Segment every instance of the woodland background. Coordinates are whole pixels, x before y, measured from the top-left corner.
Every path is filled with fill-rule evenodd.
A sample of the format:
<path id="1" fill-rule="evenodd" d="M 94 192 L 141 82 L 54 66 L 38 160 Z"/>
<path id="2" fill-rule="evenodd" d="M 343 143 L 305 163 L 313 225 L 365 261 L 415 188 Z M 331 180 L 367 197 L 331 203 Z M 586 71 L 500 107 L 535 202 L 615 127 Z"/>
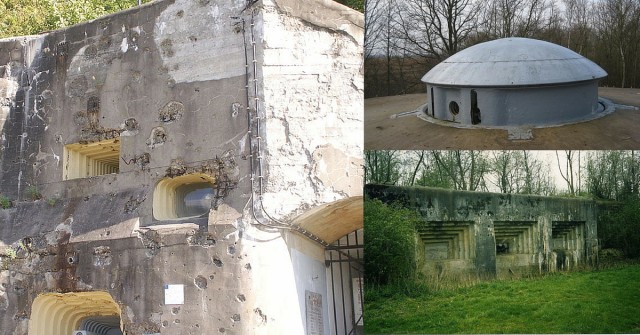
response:
<path id="1" fill-rule="evenodd" d="M 609 76 L 601 82 L 602 86 L 626 88 L 636 88 L 640 85 L 640 1 L 636 0 L 366 0 L 365 55 L 365 98 L 423 92 L 426 86 L 419 79 L 436 64 L 463 49 L 481 42 L 508 37 L 524 37 L 544 40 L 567 47 L 595 62 L 608 72 Z"/>

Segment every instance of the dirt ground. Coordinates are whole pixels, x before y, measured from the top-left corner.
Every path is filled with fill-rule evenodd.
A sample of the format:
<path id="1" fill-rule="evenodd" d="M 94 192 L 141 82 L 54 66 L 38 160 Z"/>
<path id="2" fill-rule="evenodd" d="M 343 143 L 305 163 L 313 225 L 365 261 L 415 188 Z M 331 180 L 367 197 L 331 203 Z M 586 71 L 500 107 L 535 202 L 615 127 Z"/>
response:
<path id="1" fill-rule="evenodd" d="M 423 120 L 414 115 L 390 118 L 395 114 L 411 111 L 426 103 L 426 94 L 411 94 L 407 95 L 365 99 L 364 107 L 365 149 L 552 149 L 640 149 L 640 110 L 620 109 L 599 119 L 575 124 L 555 127 L 532 129 L 533 138 L 529 140 L 509 140 L 505 129 L 462 129 L 434 124 Z M 599 88 L 599 96 L 609 99 L 615 103 L 640 107 L 640 89 Z"/>

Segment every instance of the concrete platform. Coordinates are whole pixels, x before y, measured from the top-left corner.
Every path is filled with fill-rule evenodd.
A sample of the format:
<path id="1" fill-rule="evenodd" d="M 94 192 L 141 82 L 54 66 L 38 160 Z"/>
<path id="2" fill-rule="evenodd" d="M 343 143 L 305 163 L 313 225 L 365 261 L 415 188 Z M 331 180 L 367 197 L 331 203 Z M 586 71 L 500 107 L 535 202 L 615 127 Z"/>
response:
<path id="1" fill-rule="evenodd" d="M 420 119 L 414 114 L 401 115 L 414 110 L 426 102 L 426 94 L 412 94 L 407 95 L 365 99 L 365 128 L 365 149 L 372 149 L 552 149 L 640 149 L 640 109 L 618 108 L 611 114 L 595 120 L 564 126 L 530 129 L 532 138 L 527 140 L 510 140 L 506 129 L 462 129 L 434 124 Z M 616 104 L 640 107 L 640 89 L 599 88 L 599 96 L 611 100 Z M 400 113 L 399 117 L 391 117 Z"/>

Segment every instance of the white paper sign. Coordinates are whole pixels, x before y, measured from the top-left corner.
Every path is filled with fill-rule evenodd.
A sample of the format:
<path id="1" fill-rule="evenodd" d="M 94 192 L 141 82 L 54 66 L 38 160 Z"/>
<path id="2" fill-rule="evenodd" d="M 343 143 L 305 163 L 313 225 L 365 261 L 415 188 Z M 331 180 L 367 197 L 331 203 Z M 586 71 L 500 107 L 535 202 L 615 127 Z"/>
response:
<path id="1" fill-rule="evenodd" d="M 165 301 L 165 305 L 184 304 L 184 285 L 180 284 L 172 284 L 174 285 L 164 284 Z"/>

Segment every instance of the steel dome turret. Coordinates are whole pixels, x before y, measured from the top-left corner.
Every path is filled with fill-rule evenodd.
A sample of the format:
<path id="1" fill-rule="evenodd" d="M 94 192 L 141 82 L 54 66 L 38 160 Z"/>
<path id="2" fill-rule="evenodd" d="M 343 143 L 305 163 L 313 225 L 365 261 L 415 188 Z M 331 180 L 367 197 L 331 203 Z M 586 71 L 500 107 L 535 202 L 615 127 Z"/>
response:
<path id="1" fill-rule="evenodd" d="M 424 109 L 425 116 L 438 120 L 447 121 L 453 125 L 495 127 L 525 126 L 535 127 L 571 123 L 598 117 L 604 108 L 600 108 L 597 95 L 597 83 L 608 74 L 596 64 L 584 57 L 564 47 L 548 42 L 525 38 L 504 38 L 475 45 L 453 55 L 437 65 L 421 78 L 427 84 L 428 102 Z"/>
<path id="2" fill-rule="evenodd" d="M 606 77 L 607 73 L 601 68 L 590 60 L 571 50 L 555 44 L 539 40 L 524 38 L 504 38 L 475 45 L 459 52 L 437 65 L 422 78 L 422 82 L 446 86 L 473 86 L 482 87 L 547 85 L 598 79 Z"/>

